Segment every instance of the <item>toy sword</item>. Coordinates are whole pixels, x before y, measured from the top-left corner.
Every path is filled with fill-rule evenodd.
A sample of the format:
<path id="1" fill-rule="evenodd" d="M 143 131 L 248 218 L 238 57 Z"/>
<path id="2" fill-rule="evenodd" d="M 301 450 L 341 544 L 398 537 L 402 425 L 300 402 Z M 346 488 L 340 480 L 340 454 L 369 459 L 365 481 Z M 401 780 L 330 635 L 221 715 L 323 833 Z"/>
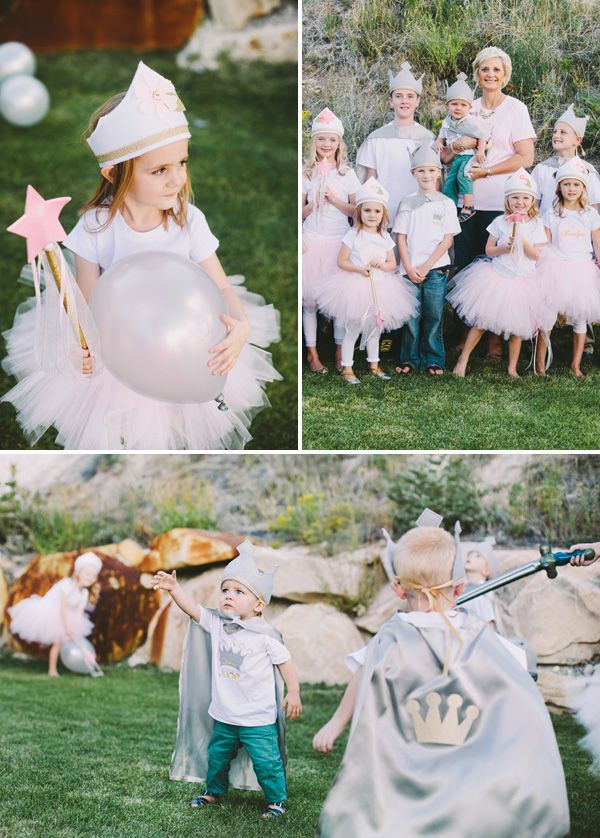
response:
<path id="1" fill-rule="evenodd" d="M 553 552 L 548 545 L 540 545 L 540 558 L 533 560 L 508 571 L 464 593 L 457 597 L 457 604 L 461 605 L 475 598 L 540 571 L 545 571 L 550 579 L 557 578 L 557 567 L 569 564 L 571 558 L 581 556 L 588 560 L 594 559 L 595 553 L 592 548 L 578 549 L 571 551 L 559 551 Z"/>

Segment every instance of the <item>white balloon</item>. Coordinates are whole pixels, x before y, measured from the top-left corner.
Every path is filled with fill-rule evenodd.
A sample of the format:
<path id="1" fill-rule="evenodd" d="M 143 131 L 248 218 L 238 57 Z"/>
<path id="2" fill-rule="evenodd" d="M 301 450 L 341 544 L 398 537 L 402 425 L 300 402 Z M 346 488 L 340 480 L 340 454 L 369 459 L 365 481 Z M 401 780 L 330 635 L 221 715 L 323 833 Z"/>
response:
<path id="1" fill-rule="evenodd" d="M 211 401 L 221 394 L 227 376 L 213 376 L 207 364 L 211 356 L 208 351 L 225 337 L 227 330 L 219 316 L 228 312 L 223 296 L 213 281 L 197 264 L 173 253 L 158 251 L 134 254 L 119 261 L 102 274 L 95 287 L 90 304 L 100 338 L 102 357 L 105 365 L 114 376 L 136 392 L 154 399 L 174 403 L 197 403 Z"/>
<path id="2" fill-rule="evenodd" d="M 0 88 L 0 111 L 7 121 L 17 126 L 31 126 L 42 120 L 48 111 L 50 100 L 48 92 L 43 83 L 29 75 L 16 75 L 8 78 Z"/>
<path id="3" fill-rule="evenodd" d="M 33 52 L 24 44 L 17 42 L 6 42 L 0 45 L 0 83 L 10 76 L 24 74 L 32 76 L 35 72 L 36 64 L 36 60 Z"/>
<path id="4" fill-rule="evenodd" d="M 92 674 L 97 666 L 95 649 L 91 643 L 83 637 L 76 640 L 70 640 L 66 641 L 61 645 L 60 652 L 60 658 L 64 666 L 71 671 L 80 674 Z"/>

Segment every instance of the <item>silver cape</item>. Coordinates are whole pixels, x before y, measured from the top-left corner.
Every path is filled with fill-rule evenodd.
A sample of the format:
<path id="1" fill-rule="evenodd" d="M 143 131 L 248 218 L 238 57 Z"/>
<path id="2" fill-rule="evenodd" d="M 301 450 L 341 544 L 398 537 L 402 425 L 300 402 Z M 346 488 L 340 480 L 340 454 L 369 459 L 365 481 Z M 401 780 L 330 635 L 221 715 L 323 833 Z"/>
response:
<path id="1" fill-rule="evenodd" d="M 548 711 L 531 677 L 501 644 L 492 629 L 470 614 L 461 630 L 462 646 L 453 639 L 449 675 L 442 675 L 447 633 L 443 628 L 418 628 L 393 617 L 370 642 L 358 694 L 348 744 L 339 770 L 324 805 L 317 832 L 321 838 L 411 838 L 415 836 L 444 836 L 448 838 L 562 838 L 569 833 L 569 815 L 564 774 Z M 446 711 L 448 695 L 457 694 L 463 699 L 459 722 L 470 705 L 480 710 L 462 744 L 422 744 L 417 741 L 413 720 L 406 703 L 416 698 L 425 717 L 425 697 L 433 690 L 441 696 L 442 719 Z"/>
<path id="2" fill-rule="evenodd" d="M 179 684 L 180 699 L 176 742 L 169 773 L 171 779 L 202 783 L 206 780 L 208 761 L 208 745 L 215 722 L 208 714 L 211 697 L 212 665 L 212 649 L 211 636 L 197 623 L 190 619 L 184 642 Z M 230 765 L 229 782 L 233 788 L 255 790 L 261 789 L 246 750 L 242 747 Z M 279 746 L 284 768 L 287 761 L 285 738 L 285 718 L 282 706 L 283 694 L 283 681 L 278 670 L 274 665 Z M 261 618 L 252 618 L 244 621 L 242 628 L 271 636 L 279 642 L 283 642 L 281 634 Z M 240 624 L 216 610 L 209 609 L 232 627 Z"/>
<path id="3" fill-rule="evenodd" d="M 366 137 L 365 141 L 371 139 L 391 139 L 428 140 L 433 142 L 434 136 L 432 132 L 424 127 L 417 123 L 411 126 L 399 126 L 393 123 L 389 123 L 372 132 Z M 355 169 L 357 176 L 363 184 L 367 177 L 368 167 L 357 163 Z M 357 153 L 357 159 L 360 155 L 362 144 Z"/>

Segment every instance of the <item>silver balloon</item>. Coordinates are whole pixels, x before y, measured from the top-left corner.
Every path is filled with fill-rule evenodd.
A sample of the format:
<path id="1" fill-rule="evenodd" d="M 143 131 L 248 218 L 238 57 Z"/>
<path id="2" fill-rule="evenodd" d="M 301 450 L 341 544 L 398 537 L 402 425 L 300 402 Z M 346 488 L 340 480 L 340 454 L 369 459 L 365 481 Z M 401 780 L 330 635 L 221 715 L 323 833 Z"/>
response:
<path id="1" fill-rule="evenodd" d="M 31 126 L 42 120 L 48 111 L 50 100 L 48 92 L 44 84 L 37 79 L 27 75 L 16 75 L 10 77 L 3 82 L 0 88 L 0 111 L 7 121 L 17 126 Z"/>
<path id="2" fill-rule="evenodd" d="M 0 45 L 0 83 L 10 76 L 23 74 L 32 76 L 35 72 L 36 64 L 34 53 L 24 44 L 17 42 L 7 42 Z"/>
<path id="3" fill-rule="evenodd" d="M 136 254 L 121 260 L 110 267 L 100 278 L 95 287 L 90 304 L 100 338 L 103 362 L 114 376 L 136 392 L 157 400 L 175 403 L 199 403 L 214 400 L 222 391 L 227 376 L 213 376 L 207 364 L 211 356 L 208 351 L 225 337 L 227 330 L 219 316 L 227 312 L 223 296 L 211 278 L 195 263 L 172 253 L 157 251 Z"/>
<path id="4" fill-rule="evenodd" d="M 99 669 L 96 660 L 96 654 L 93 645 L 83 637 L 76 640 L 69 640 L 63 643 L 60 649 L 60 658 L 64 666 L 71 671 L 80 674 L 95 674 Z"/>

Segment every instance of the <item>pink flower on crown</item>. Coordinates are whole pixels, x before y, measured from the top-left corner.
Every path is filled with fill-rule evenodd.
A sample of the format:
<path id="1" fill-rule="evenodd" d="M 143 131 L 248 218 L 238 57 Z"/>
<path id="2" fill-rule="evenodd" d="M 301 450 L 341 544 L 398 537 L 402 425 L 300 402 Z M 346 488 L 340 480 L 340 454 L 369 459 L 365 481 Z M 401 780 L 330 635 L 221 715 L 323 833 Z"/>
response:
<path id="1" fill-rule="evenodd" d="M 335 116 L 330 109 L 326 107 L 320 113 L 317 117 L 317 122 L 321 122 L 327 124 L 335 120 Z"/>
<path id="2" fill-rule="evenodd" d="M 138 80 L 134 87 L 134 94 L 139 103 L 140 110 L 144 113 L 150 115 L 155 115 L 162 119 L 169 113 L 178 109 L 178 98 L 174 87 L 172 83 L 166 79 L 159 77 L 152 76 L 150 77 L 143 77 Z"/>

